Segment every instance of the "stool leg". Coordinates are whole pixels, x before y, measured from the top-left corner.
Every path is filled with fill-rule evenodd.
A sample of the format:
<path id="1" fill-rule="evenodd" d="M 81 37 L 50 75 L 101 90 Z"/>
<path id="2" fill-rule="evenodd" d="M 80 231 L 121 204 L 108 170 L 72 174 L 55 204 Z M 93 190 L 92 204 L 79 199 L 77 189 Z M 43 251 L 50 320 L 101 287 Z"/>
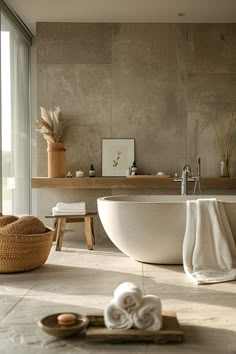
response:
<path id="1" fill-rule="evenodd" d="M 56 241 L 57 235 L 58 223 L 58 219 L 56 218 L 54 218 L 52 222 L 52 226 L 54 230 L 53 242 Z"/>
<path id="2" fill-rule="evenodd" d="M 95 241 L 94 226 L 93 219 L 91 216 L 91 225 L 92 235 L 93 241 L 93 245 L 95 245 Z"/>
<path id="3" fill-rule="evenodd" d="M 92 250 L 93 248 L 93 236 L 91 224 L 91 217 L 89 216 L 85 216 L 84 220 L 85 224 L 85 231 L 87 246 L 89 250 Z"/>
<path id="4" fill-rule="evenodd" d="M 60 250 L 59 249 L 59 244 L 60 232 L 61 222 L 60 217 L 58 220 L 57 218 L 55 230 L 56 238 L 56 251 Z"/>
<path id="5" fill-rule="evenodd" d="M 63 243 L 64 238 L 64 234 L 65 228 L 66 218 L 58 218 L 57 228 L 56 241 L 56 251 L 60 251 Z"/>

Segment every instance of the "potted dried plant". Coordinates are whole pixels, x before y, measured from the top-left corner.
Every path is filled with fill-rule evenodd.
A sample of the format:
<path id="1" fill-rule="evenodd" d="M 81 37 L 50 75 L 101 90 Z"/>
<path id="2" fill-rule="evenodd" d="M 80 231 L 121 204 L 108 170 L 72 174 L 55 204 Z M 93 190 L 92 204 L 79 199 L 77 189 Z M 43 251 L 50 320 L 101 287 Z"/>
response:
<path id="1" fill-rule="evenodd" d="M 65 123 L 63 119 L 61 111 L 59 107 L 55 107 L 55 110 L 47 110 L 41 106 L 40 110 L 42 116 L 36 117 L 36 121 L 37 131 L 40 132 L 47 142 L 48 162 L 48 177 L 65 177 L 66 172 L 65 167 L 65 151 L 66 151 L 64 142 L 65 134 Z"/>
<path id="2" fill-rule="evenodd" d="M 236 108 L 236 98 L 233 102 L 233 104 L 231 114 L 229 121 L 228 126 L 224 127 L 222 126 L 218 128 L 215 120 L 213 120 L 214 127 L 216 134 L 221 156 L 221 177 L 230 177 L 230 160 L 234 146 L 234 136 L 236 132 L 236 116 L 235 112 Z"/>

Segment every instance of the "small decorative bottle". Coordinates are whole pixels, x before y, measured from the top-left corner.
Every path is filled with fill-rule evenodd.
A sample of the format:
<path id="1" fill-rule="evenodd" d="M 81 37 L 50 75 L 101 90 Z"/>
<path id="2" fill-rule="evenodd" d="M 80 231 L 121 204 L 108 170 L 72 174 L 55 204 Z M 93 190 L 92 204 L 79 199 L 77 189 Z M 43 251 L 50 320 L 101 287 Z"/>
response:
<path id="1" fill-rule="evenodd" d="M 136 162 L 134 161 L 132 166 L 131 169 L 131 175 L 137 175 L 138 173 L 138 168 L 136 166 Z"/>
<path id="2" fill-rule="evenodd" d="M 89 171 L 89 177 L 95 177 L 95 171 L 92 163 Z"/>

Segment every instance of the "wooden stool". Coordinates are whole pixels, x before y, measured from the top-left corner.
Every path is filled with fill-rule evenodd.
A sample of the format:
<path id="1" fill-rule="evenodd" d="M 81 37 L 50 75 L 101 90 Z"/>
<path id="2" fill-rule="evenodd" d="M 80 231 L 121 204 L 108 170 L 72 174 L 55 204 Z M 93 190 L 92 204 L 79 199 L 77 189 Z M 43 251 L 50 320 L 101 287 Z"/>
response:
<path id="1" fill-rule="evenodd" d="M 56 239 L 56 251 L 60 251 L 63 243 L 64 238 L 65 226 L 66 223 L 80 222 L 84 222 L 85 224 L 85 234 L 86 238 L 87 246 L 89 250 L 92 250 L 95 243 L 94 231 L 93 226 L 93 216 L 95 216 L 98 214 L 95 212 L 93 213 L 89 213 L 85 215 L 48 215 L 44 217 L 46 218 L 50 218 L 55 219 L 54 225 L 55 229 Z"/>

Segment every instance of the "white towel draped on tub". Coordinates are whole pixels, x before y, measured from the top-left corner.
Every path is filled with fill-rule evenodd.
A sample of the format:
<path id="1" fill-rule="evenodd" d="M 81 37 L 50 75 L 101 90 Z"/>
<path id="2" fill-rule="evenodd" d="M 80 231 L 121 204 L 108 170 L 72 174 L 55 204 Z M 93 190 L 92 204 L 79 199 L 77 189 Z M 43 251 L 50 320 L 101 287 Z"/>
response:
<path id="1" fill-rule="evenodd" d="M 134 325 L 135 328 L 149 330 L 153 331 L 160 330 L 162 326 L 162 317 L 161 310 L 162 308 L 160 299 L 156 296 L 152 295 L 147 295 L 143 297 L 143 301 L 141 307 L 137 309 L 132 312 L 132 317 Z"/>
<path id="2" fill-rule="evenodd" d="M 186 227 L 183 245 L 183 263 L 185 272 L 198 284 L 225 282 L 236 279 L 236 247 L 225 210 L 223 202 L 213 199 L 202 199 L 187 201 L 187 212 Z"/>
<path id="3" fill-rule="evenodd" d="M 104 312 L 104 321 L 107 328 L 126 329 L 128 329 L 132 327 L 133 323 L 131 316 L 127 311 L 117 305 L 113 298 L 113 300 L 105 307 Z"/>
<path id="4" fill-rule="evenodd" d="M 143 296 L 142 292 L 139 287 L 137 287 L 134 283 L 130 282 L 124 282 L 117 287 L 114 292 L 114 300 L 117 304 L 117 305 L 126 310 L 129 312 L 141 306 Z"/>

